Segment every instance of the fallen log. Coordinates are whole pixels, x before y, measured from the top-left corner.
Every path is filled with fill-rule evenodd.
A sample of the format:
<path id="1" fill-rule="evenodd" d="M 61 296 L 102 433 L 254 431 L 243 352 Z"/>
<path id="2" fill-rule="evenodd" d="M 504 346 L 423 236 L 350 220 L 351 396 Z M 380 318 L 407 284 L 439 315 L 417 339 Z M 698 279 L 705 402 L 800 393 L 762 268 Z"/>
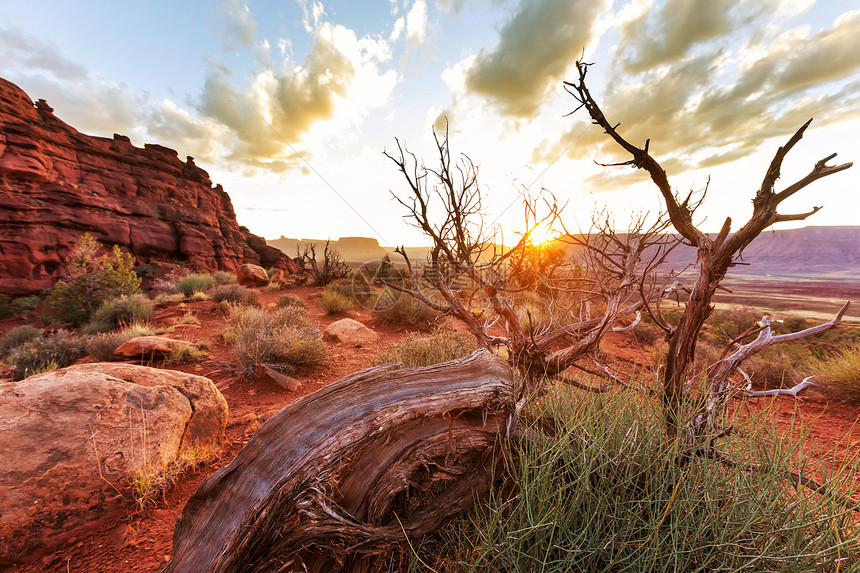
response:
<path id="1" fill-rule="evenodd" d="M 467 358 L 426 368 L 392 370 L 384 366 L 358 372 L 297 400 L 266 422 L 230 464 L 206 479 L 186 505 L 174 533 L 174 557 L 164 569 L 165 573 L 310 571 L 314 572 L 369 571 L 378 568 L 388 552 L 406 540 L 427 535 L 472 507 L 475 499 L 487 494 L 495 472 L 504 461 L 503 437 L 513 410 L 513 374 L 507 363 L 484 350 Z"/>

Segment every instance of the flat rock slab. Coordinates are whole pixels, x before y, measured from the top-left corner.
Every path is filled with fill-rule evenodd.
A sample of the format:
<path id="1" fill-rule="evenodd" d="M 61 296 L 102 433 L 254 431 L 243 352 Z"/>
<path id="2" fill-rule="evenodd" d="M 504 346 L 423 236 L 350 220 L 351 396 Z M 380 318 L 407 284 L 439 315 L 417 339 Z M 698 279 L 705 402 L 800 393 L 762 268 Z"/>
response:
<path id="1" fill-rule="evenodd" d="M 129 339 L 114 350 L 114 354 L 118 357 L 124 359 L 150 356 L 154 355 L 165 356 L 169 355 L 172 351 L 189 346 L 189 342 L 158 336 L 142 336 Z"/>
<path id="2" fill-rule="evenodd" d="M 345 318 L 337 321 L 326 327 L 323 333 L 324 339 L 342 344 L 353 345 L 357 347 L 369 345 L 377 342 L 379 338 L 378 334 L 358 321 L 349 318 Z"/>
<path id="3" fill-rule="evenodd" d="M 60 546 L 77 531 L 105 513 L 122 507 L 122 496 L 129 498 L 127 485 L 137 471 L 157 470 L 172 462 L 183 448 L 196 442 L 211 442 L 222 438 L 227 416 L 227 404 L 209 379 L 179 372 L 122 364 L 108 363 L 79 365 L 0 385 L 0 502 L 0 566 L 35 558 Z"/>

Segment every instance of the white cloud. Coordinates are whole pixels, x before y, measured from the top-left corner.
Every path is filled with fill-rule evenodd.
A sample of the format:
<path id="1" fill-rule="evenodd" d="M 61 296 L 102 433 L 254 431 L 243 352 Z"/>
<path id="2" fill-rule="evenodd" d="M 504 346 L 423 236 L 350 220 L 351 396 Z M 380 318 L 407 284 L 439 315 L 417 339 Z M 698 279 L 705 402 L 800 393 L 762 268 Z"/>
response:
<path id="1" fill-rule="evenodd" d="M 397 42 L 403 34 L 405 27 L 405 20 L 402 16 L 395 21 L 389 39 L 390 42 L 393 43 Z"/>
<path id="2" fill-rule="evenodd" d="M 226 48 L 231 49 L 240 46 L 249 48 L 253 45 L 256 35 L 256 22 L 251 15 L 248 6 L 239 0 L 220 0 L 216 11 L 219 21 L 216 29 Z"/>
<path id="3" fill-rule="evenodd" d="M 427 6 L 425 0 L 416 0 L 412 7 L 408 12 L 406 18 L 406 38 L 408 43 L 412 45 L 422 45 L 426 37 L 427 21 Z"/>

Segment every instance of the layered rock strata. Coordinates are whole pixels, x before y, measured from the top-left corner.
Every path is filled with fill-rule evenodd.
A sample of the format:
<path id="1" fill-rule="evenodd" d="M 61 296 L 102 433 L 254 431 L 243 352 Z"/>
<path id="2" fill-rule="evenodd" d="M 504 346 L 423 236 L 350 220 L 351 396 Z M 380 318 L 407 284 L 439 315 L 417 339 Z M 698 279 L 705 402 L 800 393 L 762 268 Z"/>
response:
<path id="1" fill-rule="evenodd" d="M 297 272 L 296 263 L 238 224 L 230 198 L 220 185 L 213 186 L 208 173 L 195 165 L 192 157 L 183 162 L 174 150 L 148 143 L 142 149 L 132 145 L 128 137 L 116 135 L 111 139 L 82 134 L 56 117 L 44 99 L 34 104 L 24 91 L 0 77 L 0 293 L 13 295 L 28 294 L 50 287 L 60 271 L 65 255 L 83 233 L 89 232 L 106 245 L 115 244 L 135 255 L 139 261 L 186 261 L 207 269 L 232 271 L 245 262 Z"/>

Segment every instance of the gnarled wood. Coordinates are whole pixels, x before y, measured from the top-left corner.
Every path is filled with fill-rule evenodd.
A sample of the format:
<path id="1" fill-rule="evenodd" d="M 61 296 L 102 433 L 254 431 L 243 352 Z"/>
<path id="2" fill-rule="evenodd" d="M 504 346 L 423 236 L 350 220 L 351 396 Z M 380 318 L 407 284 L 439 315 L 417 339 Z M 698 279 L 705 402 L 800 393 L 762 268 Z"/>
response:
<path id="1" fill-rule="evenodd" d="M 513 374 L 507 363 L 484 350 L 467 358 L 432 367 L 391 371 L 385 365 L 353 374 L 285 407 L 261 428 L 230 464 L 205 480 L 185 508 L 174 534 L 174 557 L 164 570 L 169 573 L 303 571 L 362 571 L 370 569 L 378 556 L 406 538 L 428 534 L 473 505 L 475 497 L 487 493 L 495 467 L 502 461 L 499 438 L 507 431 L 513 402 Z"/>

